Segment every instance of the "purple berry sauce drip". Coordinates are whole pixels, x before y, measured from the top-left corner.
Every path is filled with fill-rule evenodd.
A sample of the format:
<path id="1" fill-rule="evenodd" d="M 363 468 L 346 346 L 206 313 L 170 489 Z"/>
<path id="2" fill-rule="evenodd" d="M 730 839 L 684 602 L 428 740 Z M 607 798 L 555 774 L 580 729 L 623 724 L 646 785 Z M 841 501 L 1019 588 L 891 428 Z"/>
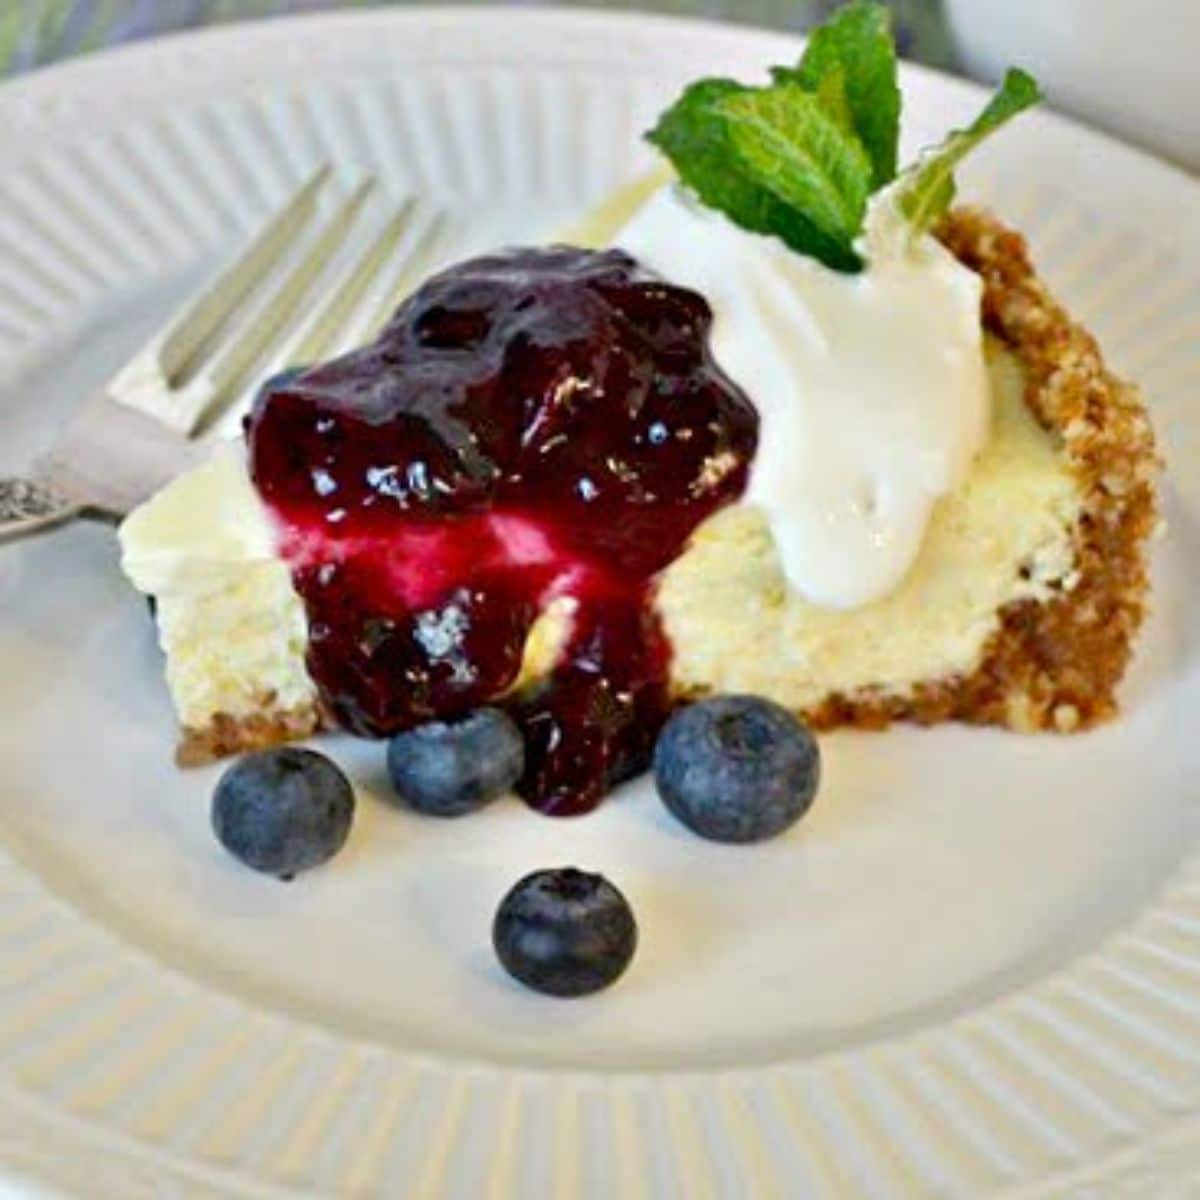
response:
<path id="1" fill-rule="evenodd" d="M 554 248 L 513 251 L 464 263 L 435 276 L 403 304 L 374 344 L 263 390 L 246 425 L 253 479 L 282 526 L 281 543 L 309 620 L 308 668 L 326 704 L 346 729 L 373 738 L 498 701 L 518 720 L 527 741 L 527 768 L 519 790 L 534 807 L 554 815 L 587 811 L 617 782 L 643 769 L 670 706 L 667 684 L 670 649 L 651 602 L 656 575 L 680 554 L 697 525 L 743 492 L 758 433 L 758 416 L 747 398 L 716 366 L 707 347 L 712 314 L 703 297 L 655 278 L 623 253 Z M 551 602 L 565 599 L 571 615 L 565 641 L 551 675 L 511 695 L 531 625 Z"/>

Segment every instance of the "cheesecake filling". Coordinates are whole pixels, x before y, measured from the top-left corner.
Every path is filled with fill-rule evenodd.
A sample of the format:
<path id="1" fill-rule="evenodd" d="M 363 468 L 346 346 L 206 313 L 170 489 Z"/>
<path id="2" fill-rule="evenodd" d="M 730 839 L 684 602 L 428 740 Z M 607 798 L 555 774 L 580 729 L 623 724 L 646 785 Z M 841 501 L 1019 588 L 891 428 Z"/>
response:
<path id="1" fill-rule="evenodd" d="M 920 553 L 936 503 L 962 486 L 988 435 L 991 396 L 982 345 L 981 280 L 930 235 L 915 236 L 887 190 L 872 199 L 859 249 L 869 266 L 859 274 L 842 273 L 789 249 L 780 239 L 745 231 L 674 183 L 661 187 L 635 211 L 612 240 L 649 268 L 705 296 L 713 309 L 712 348 L 715 359 L 753 400 L 762 421 L 760 439 L 745 498 L 767 517 L 787 580 L 803 599 L 822 608 L 855 609 L 886 597 L 900 585 Z"/>
<path id="2" fill-rule="evenodd" d="M 526 735 L 527 771 L 519 789 L 536 808 L 556 813 L 585 811 L 618 781 L 643 769 L 669 706 L 669 648 L 650 599 L 656 575 L 680 556 L 697 526 L 742 494 L 757 442 L 758 417 L 748 398 L 714 363 L 707 342 L 712 313 L 701 295 L 661 280 L 621 251 L 520 250 L 463 263 L 434 277 L 405 302 L 374 344 L 262 392 L 246 425 L 251 478 L 278 525 L 278 543 L 308 618 L 307 666 L 325 705 L 345 729 L 374 738 L 500 700 L 514 714 Z M 532 626 L 548 609 L 567 616 L 567 628 L 549 672 L 533 686 L 516 690 Z"/>
<path id="3" fill-rule="evenodd" d="M 991 432 L 966 482 L 936 505 L 916 563 L 895 591 L 869 604 L 845 611 L 815 605 L 796 592 L 784 577 L 772 530 L 758 507 L 740 503 L 714 516 L 696 534 L 687 552 L 662 575 L 655 602 L 673 649 L 672 684 L 682 694 L 738 692 L 765 695 L 798 712 L 815 713 L 832 698 L 911 698 L 915 686 L 937 686 L 977 672 L 1006 609 L 1026 601 L 1041 605 L 1060 600 L 1078 585 L 1076 534 L 1081 517 L 1082 494 L 1059 435 L 1041 426 L 1025 399 L 1030 380 L 1020 360 L 1004 345 L 992 341 L 984 346 L 991 391 Z"/>
<path id="4" fill-rule="evenodd" d="M 207 461 L 184 473 L 127 517 L 120 529 L 123 571 L 140 591 L 155 598 L 159 640 L 166 657 L 166 676 L 178 717 L 188 737 L 206 737 L 218 716 L 237 723 L 258 720 L 266 707 L 276 722 L 307 714 L 309 727 L 316 721 L 316 693 L 303 661 L 308 634 L 305 616 L 279 552 L 277 528 L 248 477 L 244 447 L 231 443 L 220 446 Z"/>

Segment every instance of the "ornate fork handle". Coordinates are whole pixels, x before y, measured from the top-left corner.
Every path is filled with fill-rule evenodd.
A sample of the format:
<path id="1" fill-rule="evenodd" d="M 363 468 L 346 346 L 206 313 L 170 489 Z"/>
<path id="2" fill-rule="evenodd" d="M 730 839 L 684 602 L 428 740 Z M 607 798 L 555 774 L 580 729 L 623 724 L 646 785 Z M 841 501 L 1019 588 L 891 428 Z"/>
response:
<path id="1" fill-rule="evenodd" d="M 80 514 L 84 506 L 48 484 L 35 479 L 0 477 L 0 540 L 25 535 L 59 523 Z"/>
<path id="2" fill-rule="evenodd" d="M 60 522 L 91 509 L 117 517 L 127 513 L 204 454 L 204 443 L 194 442 L 151 417 L 101 394 L 82 406 L 63 427 L 51 451 L 24 477 L 0 478 L 0 539 L 13 539 Z"/>

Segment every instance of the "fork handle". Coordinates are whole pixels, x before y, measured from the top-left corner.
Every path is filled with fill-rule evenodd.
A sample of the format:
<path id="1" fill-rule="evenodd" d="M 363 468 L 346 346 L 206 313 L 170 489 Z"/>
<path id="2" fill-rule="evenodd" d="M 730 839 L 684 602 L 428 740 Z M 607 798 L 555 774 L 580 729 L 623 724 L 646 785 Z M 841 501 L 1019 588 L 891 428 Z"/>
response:
<path id="1" fill-rule="evenodd" d="M 52 448 L 26 478 L 0 480 L 0 538 L 19 537 L 94 509 L 112 516 L 124 516 L 202 456 L 204 448 L 149 416 L 102 393 L 82 406 L 61 431 Z"/>
<path id="2" fill-rule="evenodd" d="M 72 518 L 80 514 L 85 506 L 35 478 L 0 477 L 0 541 L 5 541 L 30 534 Z"/>

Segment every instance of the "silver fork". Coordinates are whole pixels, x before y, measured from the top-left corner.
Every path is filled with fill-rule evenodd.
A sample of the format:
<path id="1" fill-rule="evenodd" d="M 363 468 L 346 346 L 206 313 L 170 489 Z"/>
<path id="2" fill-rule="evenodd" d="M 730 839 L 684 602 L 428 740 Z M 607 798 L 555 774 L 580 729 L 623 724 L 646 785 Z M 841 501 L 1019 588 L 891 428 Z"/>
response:
<path id="1" fill-rule="evenodd" d="M 0 478 L 0 539 L 17 537 L 88 512 L 122 516 L 206 452 L 219 416 L 244 410 L 260 380 L 291 364 L 307 364 L 371 335 L 434 262 L 447 230 L 443 214 L 425 213 L 410 199 L 377 223 L 364 243 L 334 268 L 330 266 L 363 223 L 362 214 L 375 181 L 368 176 L 325 217 L 318 219 L 319 200 L 333 173 L 324 165 L 267 221 L 242 252 L 181 309 L 99 392 L 66 421 L 49 450 L 23 478 Z M 323 282 L 312 306 L 301 306 L 319 278 Z M 373 284 L 380 295 L 369 300 Z"/>

